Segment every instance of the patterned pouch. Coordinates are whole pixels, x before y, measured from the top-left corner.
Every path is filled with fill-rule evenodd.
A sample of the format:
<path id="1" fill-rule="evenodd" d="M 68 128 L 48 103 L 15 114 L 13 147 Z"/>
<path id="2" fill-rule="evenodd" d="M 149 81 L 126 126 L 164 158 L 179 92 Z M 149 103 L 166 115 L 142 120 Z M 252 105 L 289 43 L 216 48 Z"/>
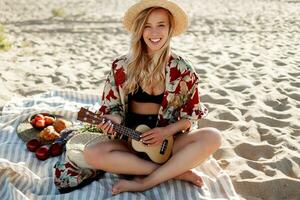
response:
<path id="1" fill-rule="evenodd" d="M 99 179 L 106 172 L 99 170 L 94 170 L 86 168 L 80 168 L 78 167 L 73 163 L 69 161 L 64 162 L 58 161 L 55 165 L 54 167 L 55 171 L 54 182 L 60 193 L 65 193 L 73 191 L 73 190 L 81 188 L 87 185 L 93 181 Z"/>

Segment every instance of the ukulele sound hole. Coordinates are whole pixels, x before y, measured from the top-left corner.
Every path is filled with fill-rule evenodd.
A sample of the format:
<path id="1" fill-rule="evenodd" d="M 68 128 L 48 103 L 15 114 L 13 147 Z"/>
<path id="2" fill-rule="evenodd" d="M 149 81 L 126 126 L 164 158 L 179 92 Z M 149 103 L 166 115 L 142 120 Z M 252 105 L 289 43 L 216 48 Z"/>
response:
<path id="1" fill-rule="evenodd" d="M 165 152 L 168 146 L 168 140 L 164 140 L 161 147 L 160 151 L 160 155 L 161 153 L 163 155 Z"/>

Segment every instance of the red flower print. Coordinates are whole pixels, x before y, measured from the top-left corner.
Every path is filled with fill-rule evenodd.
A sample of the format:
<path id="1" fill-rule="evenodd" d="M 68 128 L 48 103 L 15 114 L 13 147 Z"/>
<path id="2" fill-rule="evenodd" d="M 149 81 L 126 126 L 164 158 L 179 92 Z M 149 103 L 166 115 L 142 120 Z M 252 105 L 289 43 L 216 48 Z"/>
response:
<path id="1" fill-rule="evenodd" d="M 107 106 L 102 105 L 100 109 L 99 110 L 100 113 L 106 113 L 107 109 Z"/>
<path id="2" fill-rule="evenodd" d="M 58 169 L 55 170 L 55 175 L 56 177 L 60 177 L 61 175 L 61 171 Z"/>
<path id="3" fill-rule="evenodd" d="M 108 101 L 111 101 L 111 97 L 113 99 L 117 99 L 117 98 L 114 94 L 113 90 L 111 89 L 107 95 L 106 98 Z"/>
<path id="4" fill-rule="evenodd" d="M 124 83 L 125 81 L 125 73 L 124 68 L 121 68 L 116 70 L 114 78 L 115 78 L 115 82 L 117 87 Z"/>
<path id="5" fill-rule="evenodd" d="M 192 115 L 193 110 L 196 104 L 197 105 L 199 102 L 198 92 L 197 89 L 192 97 L 185 105 L 182 109 L 182 111 L 187 113 L 188 115 Z"/>
<path id="6" fill-rule="evenodd" d="M 167 104 L 168 104 L 167 98 L 169 94 L 168 90 L 167 92 L 166 90 L 164 97 L 163 96 L 163 100 L 161 104 L 161 105 L 163 109 L 163 110 L 167 108 Z"/>
<path id="7" fill-rule="evenodd" d="M 170 69 L 170 81 L 174 81 L 175 80 L 179 77 L 181 76 L 181 72 L 177 69 L 179 68 L 174 67 Z"/>

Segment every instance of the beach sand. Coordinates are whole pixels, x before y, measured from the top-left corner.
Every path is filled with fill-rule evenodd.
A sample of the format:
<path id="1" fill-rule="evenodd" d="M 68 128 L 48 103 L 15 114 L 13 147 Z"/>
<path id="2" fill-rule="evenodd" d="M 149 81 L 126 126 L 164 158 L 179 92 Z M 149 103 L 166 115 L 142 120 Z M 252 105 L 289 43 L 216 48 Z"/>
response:
<path id="1" fill-rule="evenodd" d="M 242 199 L 281 199 L 299 199 L 300 195 L 300 76 L 300 13 L 300 1 L 226 0 L 195 1 L 189 0 L 181 0 L 181 5 L 187 10 L 190 17 L 190 25 L 186 34 L 173 39 L 173 48 L 176 53 L 188 57 L 194 65 L 201 79 L 200 88 L 202 102 L 207 106 L 210 112 L 207 118 L 201 121 L 200 125 L 216 127 L 221 130 L 223 138 L 222 146 L 214 155 L 223 169 L 229 174 L 236 190 Z M 122 28 L 121 19 L 123 12 L 135 1 L 107 0 L 82 0 L 0 0 L 0 22 L 6 30 L 5 35 L 12 46 L 10 50 L 0 53 L 0 108 L 12 98 L 26 97 L 55 89 L 68 89 L 90 93 L 101 94 L 105 78 L 113 59 L 128 52 L 130 35 Z"/>

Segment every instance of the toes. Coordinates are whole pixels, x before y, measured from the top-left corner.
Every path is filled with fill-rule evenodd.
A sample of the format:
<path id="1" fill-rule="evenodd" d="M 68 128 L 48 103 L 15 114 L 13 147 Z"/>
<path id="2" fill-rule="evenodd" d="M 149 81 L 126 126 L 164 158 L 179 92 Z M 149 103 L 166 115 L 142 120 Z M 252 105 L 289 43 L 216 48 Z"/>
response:
<path id="1" fill-rule="evenodd" d="M 112 193 L 113 195 L 121 193 L 121 189 L 119 187 L 119 183 L 118 183 L 112 187 Z"/>
<path id="2" fill-rule="evenodd" d="M 203 185 L 203 183 L 202 179 L 197 179 L 196 181 L 196 185 L 200 187 L 204 186 Z"/>

